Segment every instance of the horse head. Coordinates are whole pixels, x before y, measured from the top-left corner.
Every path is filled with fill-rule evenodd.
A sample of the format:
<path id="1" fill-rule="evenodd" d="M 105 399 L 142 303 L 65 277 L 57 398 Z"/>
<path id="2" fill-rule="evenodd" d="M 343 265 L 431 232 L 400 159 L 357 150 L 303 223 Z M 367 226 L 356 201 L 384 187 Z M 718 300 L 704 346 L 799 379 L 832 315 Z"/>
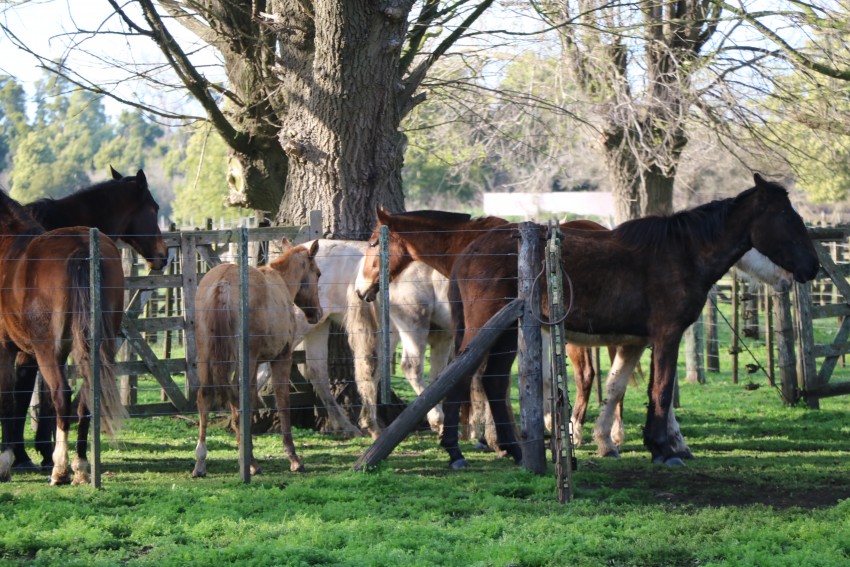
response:
<path id="1" fill-rule="evenodd" d="M 374 301 L 380 288 L 380 263 L 379 234 L 382 226 L 387 226 L 389 230 L 389 271 L 390 281 L 396 278 L 413 260 L 412 254 L 407 242 L 397 231 L 394 215 L 379 206 L 376 210 L 377 223 L 372 235 L 368 241 L 369 245 L 363 260 L 355 282 L 355 290 L 360 299 L 369 302 Z"/>
<path id="2" fill-rule="evenodd" d="M 128 210 L 131 210 L 128 221 L 122 232 L 118 237 L 126 242 L 145 258 L 149 268 L 153 270 L 160 270 L 164 268 L 167 262 L 167 248 L 164 242 L 158 223 L 159 206 L 149 189 L 145 174 L 141 168 L 133 177 L 124 177 L 110 166 L 112 176 L 116 183 L 129 184 L 134 188 L 128 193 L 133 196 L 133 203 L 128 205 Z"/>
<path id="3" fill-rule="evenodd" d="M 753 247 L 781 268 L 792 274 L 794 279 L 802 284 L 816 278 L 819 267 L 818 257 L 802 218 L 793 208 L 786 189 L 780 185 L 766 180 L 760 174 L 754 174 L 755 188 L 740 195 L 735 199 L 741 203 L 745 195 L 755 217 L 750 227 L 750 237 Z"/>
<path id="4" fill-rule="evenodd" d="M 285 255 L 284 278 L 288 281 L 289 277 L 298 278 L 298 288 L 294 298 L 294 304 L 301 309 L 310 324 L 316 324 L 322 319 L 323 313 L 320 301 L 319 286 L 318 284 L 321 272 L 316 263 L 315 258 L 319 248 L 319 241 L 314 241 L 308 250 L 304 245 L 293 247 L 285 237 L 281 243 Z M 281 263 L 273 262 L 273 267 L 281 270 Z"/>

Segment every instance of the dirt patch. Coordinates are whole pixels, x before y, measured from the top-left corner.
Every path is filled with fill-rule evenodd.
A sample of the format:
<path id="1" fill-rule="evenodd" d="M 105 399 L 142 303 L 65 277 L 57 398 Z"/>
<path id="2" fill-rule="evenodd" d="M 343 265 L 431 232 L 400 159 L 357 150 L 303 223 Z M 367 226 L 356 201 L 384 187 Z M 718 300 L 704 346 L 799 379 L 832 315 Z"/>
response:
<path id="1" fill-rule="evenodd" d="M 760 504 L 779 509 L 795 507 L 810 509 L 833 506 L 842 500 L 850 498 L 850 486 L 844 481 L 830 479 L 827 484 L 806 487 L 790 486 L 781 479 L 759 478 L 745 478 L 732 474 L 710 474 L 682 469 L 670 470 L 606 471 L 614 482 L 605 485 L 610 488 L 646 488 L 653 497 L 660 501 L 698 506 L 745 506 Z"/>

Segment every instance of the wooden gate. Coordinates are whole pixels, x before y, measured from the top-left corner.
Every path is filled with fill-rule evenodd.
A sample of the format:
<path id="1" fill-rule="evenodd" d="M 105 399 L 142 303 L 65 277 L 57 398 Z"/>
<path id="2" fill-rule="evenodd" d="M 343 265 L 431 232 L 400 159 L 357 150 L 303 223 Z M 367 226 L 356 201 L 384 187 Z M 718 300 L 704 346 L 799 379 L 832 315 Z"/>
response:
<path id="1" fill-rule="evenodd" d="M 816 280 L 804 285 L 796 284 L 795 320 L 795 332 L 799 355 L 797 367 L 799 394 L 810 407 L 818 407 L 820 398 L 850 393 L 850 381 L 831 382 L 836 368 L 850 348 L 850 285 L 847 280 L 850 270 L 846 250 L 850 225 L 830 228 L 816 228 L 810 230 L 821 265 L 821 270 Z"/>
<path id="2" fill-rule="evenodd" d="M 162 274 L 139 275 L 144 269 L 129 248 L 124 248 L 127 297 L 126 308 L 119 339 L 123 343 L 120 360 L 116 366 L 116 374 L 121 377 L 122 399 L 132 416 L 161 415 L 195 411 L 198 385 L 194 303 L 197 285 L 204 272 L 223 261 L 235 261 L 227 256 L 231 244 L 236 242 L 238 229 L 216 230 L 176 231 L 162 233 L 169 252 L 169 262 Z M 248 229 L 251 256 L 254 264 L 263 247 L 268 250 L 268 242 L 277 242 L 285 237 L 294 243 L 321 237 L 321 215 L 313 212 L 310 226 L 253 228 Z M 138 405 L 138 375 L 149 374 L 158 382 L 168 401 L 155 404 Z M 181 338 L 184 346 L 184 357 L 171 357 L 167 345 L 161 356 L 150 345 L 150 338 L 164 335 L 167 344 L 174 336 Z M 180 374 L 185 375 L 184 384 L 177 384 L 173 377 Z"/>

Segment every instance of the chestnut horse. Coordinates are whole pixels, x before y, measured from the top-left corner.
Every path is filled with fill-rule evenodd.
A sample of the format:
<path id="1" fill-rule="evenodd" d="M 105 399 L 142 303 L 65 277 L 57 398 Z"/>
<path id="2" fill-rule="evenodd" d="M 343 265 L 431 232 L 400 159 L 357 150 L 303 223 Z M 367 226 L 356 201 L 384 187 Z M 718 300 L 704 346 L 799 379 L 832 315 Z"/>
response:
<path id="1" fill-rule="evenodd" d="M 567 342 L 583 345 L 621 344 L 629 336 L 653 345 L 644 440 L 654 462 L 681 466 L 683 458 L 692 457 L 685 444 L 669 436 L 668 427 L 680 340 L 686 328 L 696 320 L 705 303 L 710 287 L 753 247 L 800 282 L 813 280 L 819 269 L 818 258 L 803 221 L 792 206 L 785 188 L 754 174 L 755 186 L 732 198 L 719 200 L 665 217 L 655 216 L 626 222 L 609 232 L 565 229 L 560 258 L 571 283 L 564 300 L 570 308 L 564 322 Z M 449 283 L 458 352 L 466 348 L 482 326 L 517 294 L 517 266 L 508 256 L 516 255 L 516 224 L 486 234 L 469 245 L 458 258 Z M 503 393 L 516 352 L 517 328 L 508 329 L 490 350 L 483 380 L 498 384 L 488 392 Z M 457 443 L 458 410 L 464 394 L 463 383 L 449 393 L 444 404 L 445 422 L 441 445 L 448 451 L 452 467 L 466 466 Z M 510 424 L 499 429 L 500 444 L 520 462 L 521 452 Z M 547 306 L 546 290 L 540 304 Z M 507 408 L 500 408 L 500 415 L 507 415 Z"/>
<path id="2" fill-rule="evenodd" d="M 150 269 L 160 270 L 166 265 L 167 251 L 158 223 L 159 206 L 150 191 L 144 172 L 140 169 L 135 176 L 125 177 L 110 167 L 112 179 L 78 191 L 66 197 L 57 199 L 44 198 L 23 206 L 46 230 L 78 226 L 95 227 L 114 240 L 123 240 L 140 254 L 146 261 Z M 24 429 L 27 408 L 29 404 L 38 369 L 33 358 L 22 352 L 17 355 L 17 380 L 15 388 L 15 417 L 11 423 L 11 440 L 13 444 L 15 457 L 13 468 L 23 470 L 40 468 L 33 464 L 26 452 L 24 442 Z M 42 403 L 36 435 L 36 447 L 42 455 L 41 467 L 52 467 L 52 433 L 55 429 L 55 420 L 50 409 L 50 404 Z"/>
<path id="3" fill-rule="evenodd" d="M 248 269 L 250 338 L 249 343 L 249 370 L 251 378 L 251 408 L 257 408 L 259 404 L 256 376 L 259 363 L 269 361 L 273 388 L 281 426 L 284 447 L 293 472 L 305 470 L 293 444 L 290 421 L 290 377 L 296 326 L 294 309 L 297 305 L 310 323 L 316 323 L 322 318 L 322 308 L 319 301 L 318 284 L 320 273 L 315 261 L 318 244 L 314 242 L 309 249 L 303 246 L 292 247 L 285 238 L 282 244 L 283 254 L 266 266 Z M 231 407 L 234 428 L 238 428 L 239 413 L 238 378 L 238 343 L 240 330 L 239 307 L 239 267 L 232 264 L 220 264 L 205 274 L 198 286 L 196 298 L 196 335 L 200 388 L 198 392 L 199 433 L 193 477 L 204 477 L 206 473 L 206 434 L 209 410 L 217 394 Z M 250 474 L 259 474 L 261 470 L 258 461 L 250 454 Z"/>
<path id="4" fill-rule="evenodd" d="M 378 290 L 379 268 L 378 245 L 378 233 L 381 226 L 386 226 L 390 229 L 389 246 L 389 275 L 392 283 L 408 265 L 417 261 L 424 262 L 449 278 L 459 254 L 473 241 L 490 230 L 508 225 L 508 221 L 497 217 L 472 218 L 466 214 L 437 211 L 415 211 L 393 214 L 379 208 L 377 212 L 378 223 L 369 242 L 371 246 L 356 283 L 358 295 L 366 301 L 373 301 Z M 572 417 L 574 439 L 577 445 L 581 445 L 582 431 L 595 374 L 588 349 L 567 344 L 566 351 L 573 365 L 577 392 Z M 624 376 L 626 380 L 631 376 L 632 370 L 639 360 L 643 348 L 638 349 L 623 347 L 611 352 L 614 363 L 611 376 Z M 612 406 L 616 409 L 614 438 L 605 442 L 606 453 L 611 453 L 607 448 L 619 445 L 623 439 L 621 414 L 622 404 L 615 400 Z M 588 230 L 608 230 L 601 225 L 589 220 L 579 220 L 565 223 L 565 227 Z"/>
<path id="5" fill-rule="evenodd" d="M 14 358 L 20 351 L 31 357 L 41 370 L 49 390 L 57 418 L 56 435 L 51 484 L 68 484 L 70 480 L 67 470 L 68 458 L 68 436 L 70 427 L 71 391 L 65 373 L 65 361 L 71 353 L 84 381 L 78 409 L 79 420 L 73 483 L 78 484 L 88 482 L 87 438 L 90 421 L 89 408 L 91 398 L 89 378 L 91 356 L 98 356 L 102 364 L 101 394 L 104 432 L 111 434 L 127 413 L 121 404 L 113 373 L 115 339 L 123 314 L 124 278 L 120 254 L 113 241 L 105 235 L 100 235 L 102 320 L 91 321 L 90 304 L 89 230 L 76 227 L 46 232 L 21 205 L 0 191 L 0 224 L 3 228 L 0 238 L 0 391 L 2 398 L 3 437 L 0 446 L 0 481 L 9 481 L 13 456 L 11 438 L 14 398 L 10 393 L 15 386 Z M 98 353 L 90 353 L 89 336 L 92 325 L 99 325 L 103 342 Z"/>

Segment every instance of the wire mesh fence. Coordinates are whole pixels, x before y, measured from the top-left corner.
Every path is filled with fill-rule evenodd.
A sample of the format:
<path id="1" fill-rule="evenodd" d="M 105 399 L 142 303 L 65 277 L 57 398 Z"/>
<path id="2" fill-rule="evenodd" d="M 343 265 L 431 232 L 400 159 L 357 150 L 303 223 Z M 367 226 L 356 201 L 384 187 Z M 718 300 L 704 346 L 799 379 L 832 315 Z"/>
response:
<path id="1" fill-rule="evenodd" d="M 379 305 L 362 301 L 355 284 L 369 251 L 371 242 L 320 240 L 315 262 L 321 274 L 317 288 L 323 313 L 319 321 L 308 323 L 303 312 L 295 308 L 295 324 L 289 342 L 296 348 L 290 377 L 278 382 L 268 356 L 257 358 L 260 369 L 252 390 L 257 392 L 251 422 L 255 432 L 280 432 L 279 409 L 287 409 L 295 428 L 296 447 L 299 428 L 312 428 L 338 437 L 340 447 L 362 448 L 362 442 L 349 440 L 358 434 L 374 437 L 420 394 L 429 381 L 446 365 L 454 348 L 447 279 L 436 270 L 414 261 L 390 286 L 389 307 L 392 380 L 391 400 L 379 400 L 380 336 L 381 330 Z M 236 361 L 230 350 L 214 349 L 204 361 L 199 358 L 197 325 L 200 314 L 196 304 L 199 283 L 210 269 L 221 263 L 237 262 L 234 230 L 214 231 L 166 232 L 163 236 L 169 248 L 169 261 L 162 274 L 145 274 L 143 260 L 124 248 L 126 307 L 121 335 L 121 351 L 116 367 L 122 399 L 130 417 L 182 423 L 179 446 L 192 445 L 175 466 L 191 469 L 186 462 L 195 457 L 198 393 L 238 391 L 238 383 L 201 383 L 198 364 L 231 368 Z M 712 321 L 711 309 L 720 313 L 717 334 L 707 333 L 706 353 L 732 347 L 742 357 L 741 366 L 750 376 L 763 372 L 772 377 L 768 353 L 778 347 L 769 343 L 770 295 L 761 285 L 727 279 L 718 284 L 718 302 L 707 307 L 705 321 Z M 260 265 L 278 257 L 281 237 L 304 241 L 310 231 L 290 228 L 251 228 L 248 264 Z M 488 413 L 481 389 L 474 388 L 463 443 L 486 439 L 485 430 L 496 425 L 514 426 L 514 421 L 498 423 Z M 155 454 L 156 448 L 169 442 L 145 425 L 130 438 L 118 433 L 110 445 L 147 443 Z M 819 280 L 812 287 L 813 303 L 824 306 L 845 301 L 837 284 Z M 291 305 L 274 304 L 252 307 L 247 320 L 281 320 L 291 312 Z M 235 426 L 236 416 L 226 396 L 217 395 L 212 407 L 225 430 Z M 42 401 L 31 404 L 31 424 L 48 423 L 44 392 L 40 389 Z M 504 401 L 518 411 L 517 377 L 515 368 Z M 423 431 L 441 429 L 441 412 L 434 409 L 420 426 Z M 273 393 L 277 385 L 293 389 L 287 408 L 281 408 Z M 846 242 L 829 247 L 839 264 L 846 264 Z M 815 335 L 830 333 L 830 321 L 818 319 Z M 260 342 L 274 339 L 273 333 L 250 333 L 250 340 Z M 247 296 L 264 295 L 259 286 L 282 285 L 257 282 Z M 602 375 L 611 365 L 603 356 L 596 369 Z M 300 451 L 309 467 L 312 458 L 309 451 Z M 14 398 L 28 395 L 27 390 L 11 391 Z M 499 260 L 516 263 L 515 253 Z M 239 339 L 238 332 L 216 338 Z M 457 253 L 446 253 L 450 265 Z M 739 325 L 734 324 L 736 303 Z M 490 401 L 501 401 L 490 392 Z"/>

